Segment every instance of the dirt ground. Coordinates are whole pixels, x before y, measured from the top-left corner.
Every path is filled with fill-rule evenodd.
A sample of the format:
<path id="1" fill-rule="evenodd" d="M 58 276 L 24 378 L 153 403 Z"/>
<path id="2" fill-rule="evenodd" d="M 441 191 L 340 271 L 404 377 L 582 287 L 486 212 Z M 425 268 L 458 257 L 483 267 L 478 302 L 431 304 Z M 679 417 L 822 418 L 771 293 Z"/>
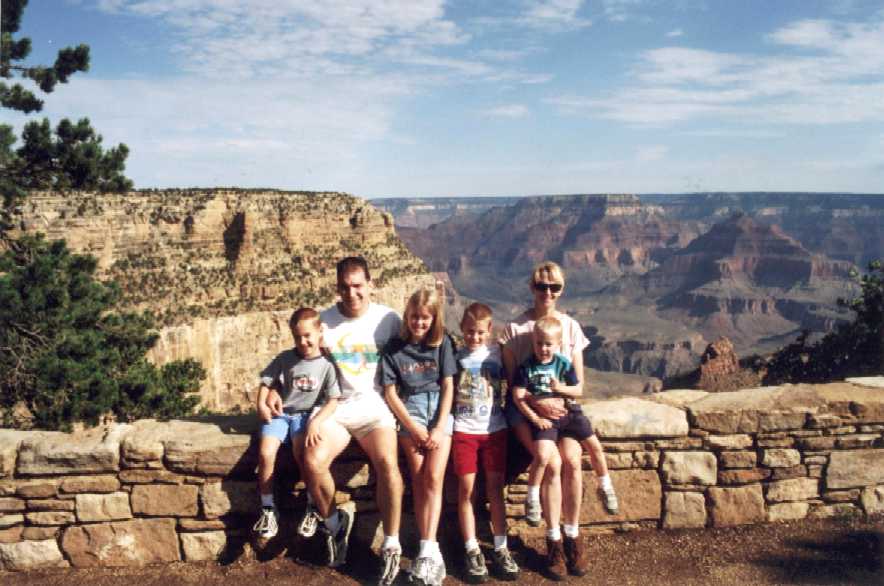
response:
<path id="1" fill-rule="evenodd" d="M 567 582 L 587 585 L 648 586 L 660 584 L 734 586 L 793 584 L 823 585 L 884 584 L 884 517 L 871 520 L 813 520 L 722 529 L 671 531 L 638 531 L 618 534 L 583 535 L 592 566 L 584 578 L 566 578 Z M 378 560 L 364 545 L 353 543 L 347 566 L 337 571 L 320 566 L 321 552 L 315 547 L 284 548 L 255 555 L 247 546 L 229 563 L 178 563 L 140 568 L 61 570 L 25 573 L 0 573 L 0 583 L 6 586 L 87 584 L 94 586 L 117 584 L 144 585 L 189 584 L 234 584 L 238 585 L 295 584 L 299 586 L 341 584 L 373 584 Z M 540 556 L 532 549 L 540 544 L 532 541 L 527 544 L 511 541 L 511 550 L 523 569 L 519 584 L 549 584 L 540 572 Z M 464 584 L 459 547 L 453 538 L 442 546 L 450 574 L 446 585 Z M 407 584 L 403 575 L 398 582 Z"/>

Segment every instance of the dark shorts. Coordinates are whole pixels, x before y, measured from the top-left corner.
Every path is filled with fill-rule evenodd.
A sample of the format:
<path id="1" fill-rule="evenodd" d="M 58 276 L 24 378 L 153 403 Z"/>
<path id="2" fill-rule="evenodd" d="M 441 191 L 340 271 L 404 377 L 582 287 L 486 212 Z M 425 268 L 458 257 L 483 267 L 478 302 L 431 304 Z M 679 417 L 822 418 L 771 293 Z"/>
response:
<path id="1" fill-rule="evenodd" d="M 589 420 L 578 405 L 569 407 L 569 412 L 565 415 L 557 420 L 553 420 L 553 425 L 550 429 L 541 430 L 532 425 L 532 437 L 536 440 L 544 439 L 557 442 L 560 437 L 571 437 L 578 441 L 582 441 L 594 435 L 593 429 Z"/>
<path id="2" fill-rule="evenodd" d="M 459 432 L 454 432 L 453 437 L 452 452 L 455 475 L 460 476 L 477 472 L 480 457 L 484 471 L 503 474 L 506 470 L 507 443 L 508 431 L 506 428 L 490 434 L 471 434 Z"/>

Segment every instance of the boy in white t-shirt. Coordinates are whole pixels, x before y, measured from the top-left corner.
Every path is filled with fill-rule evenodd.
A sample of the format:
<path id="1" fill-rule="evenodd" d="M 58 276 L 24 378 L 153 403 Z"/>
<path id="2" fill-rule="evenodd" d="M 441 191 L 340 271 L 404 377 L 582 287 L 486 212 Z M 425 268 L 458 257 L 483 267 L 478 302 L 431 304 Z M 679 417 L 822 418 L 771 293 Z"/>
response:
<path id="1" fill-rule="evenodd" d="M 466 565 L 468 580 L 473 583 L 484 582 L 489 576 L 476 536 L 476 525 L 472 502 L 473 492 L 480 459 L 485 472 L 486 495 L 490 507 L 494 544 L 492 558 L 496 571 L 501 579 L 514 580 L 519 576 L 519 568 L 512 558 L 507 547 L 505 510 L 503 492 L 506 465 L 507 425 L 502 406 L 501 381 L 505 379 L 499 346 L 495 343 L 489 344 L 492 323 L 492 312 L 485 304 L 473 303 L 465 311 L 460 324 L 465 346 L 456 355 L 457 366 L 456 385 L 453 410 L 454 422 L 452 453 L 455 474 L 458 478 L 458 514 L 466 551 Z"/>

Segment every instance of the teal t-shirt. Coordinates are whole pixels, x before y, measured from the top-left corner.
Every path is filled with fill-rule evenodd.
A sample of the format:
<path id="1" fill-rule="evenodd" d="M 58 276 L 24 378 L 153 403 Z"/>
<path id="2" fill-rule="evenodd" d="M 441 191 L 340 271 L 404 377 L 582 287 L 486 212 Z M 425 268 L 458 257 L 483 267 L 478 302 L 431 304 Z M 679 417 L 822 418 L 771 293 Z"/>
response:
<path id="1" fill-rule="evenodd" d="M 556 353 L 548 364 L 542 364 L 533 355 L 520 366 L 514 381 L 514 386 L 523 388 L 536 397 L 550 396 L 554 393 L 550 388 L 550 383 L 553 378 L 570 386 L 576 385 L 578 381 L 576 372 L 571 362 L 563 355 Z"/>

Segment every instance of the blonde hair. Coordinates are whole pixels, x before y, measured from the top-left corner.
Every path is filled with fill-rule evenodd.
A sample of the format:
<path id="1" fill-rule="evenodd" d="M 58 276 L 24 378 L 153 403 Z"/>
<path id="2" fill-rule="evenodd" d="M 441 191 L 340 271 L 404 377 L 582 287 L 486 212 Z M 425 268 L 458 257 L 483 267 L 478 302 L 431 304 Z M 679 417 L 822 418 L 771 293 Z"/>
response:
<path id="1" fill-rule="evenodd" d="M 535 335 L 539 333 L 551 338 L 557 338 L 561 342 L 563 329 L 560 320 L 552 316 L 544 316 L 537 320 L 534 325 L 533 332 Z"/>
<path id="2" fill-rule="evenodd" d="M 564 288 L 565 280 L 564 270 L 556 263 L 552 261 L 545 261 L 535 266 L 528 284 L 533 288 L 536 283 L 541 282 L 551 282 L 560 283 Z"/>
<path id="3" fill-rule="evenodd" d="M 441 345 L 445 334 L 444 323 L 443 294 L 441 288 L 436 289 L 430 288 L 421 288 L 413 293 L 407 301 L 400 333 L 400 337 L 406 340 L 410 339 L 411 333 L 408 327 L 408 318 L 409 314 L 419 308 L 426 308 L 433 316 L 433 321 L 423 343 L 431 347 L 437 347 Z"/>
<path id="4" fill-rule="evenodd" d="M 467 320 L 471 320 L 474 323 L 492 319 L 493 313 L 489 306 L 479 302 L 475 302 L 465 308 L 460 324 L 461 329 Z"/>

